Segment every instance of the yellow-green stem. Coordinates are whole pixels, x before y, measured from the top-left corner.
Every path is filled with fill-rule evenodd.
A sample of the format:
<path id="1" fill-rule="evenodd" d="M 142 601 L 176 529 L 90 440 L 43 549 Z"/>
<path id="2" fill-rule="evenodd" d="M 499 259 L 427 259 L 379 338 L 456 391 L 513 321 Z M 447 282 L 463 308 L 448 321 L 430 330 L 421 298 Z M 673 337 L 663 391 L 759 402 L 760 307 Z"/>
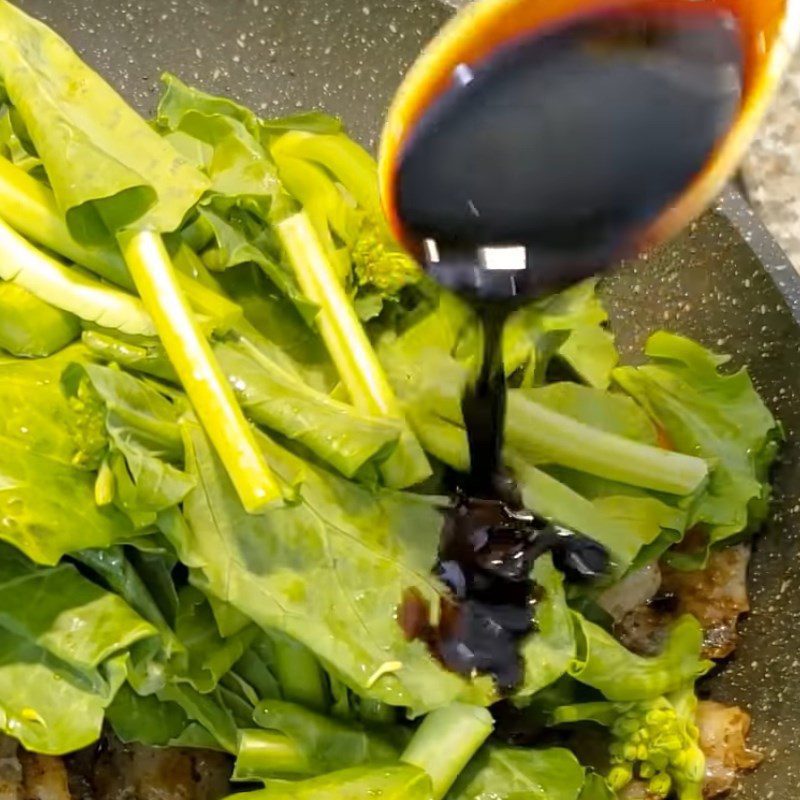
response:
<path id="1" fill-rule="evenodd" d="M 4 158 L 0 156 L 0 216 L 14 229 L 29 239 L 57 253 L 117 285 L 129 290 L 135 289 L 123 258 L 115 247 L 86 247 L 74 239 L 50 189 Z M 241 309 L 225 297 L 186 275 L 179 273 L 177 279 L 195 310 L 207 315 L 224 328 L 232 325 L 241 314 Z"/>
<path id="2" fill-rule="evenodd" d="M 403 420 L 403 412 L 351 302 L 345 291 L 307 214 L 301 211 L 277 224 L 278 234 L 304 294 L 319 307 L 317 322 L 323 340 L 355 407 L 369 414 Z M 402 488 L 424 480 L 430 473 L 430 466 L 422 448 L 406 423 L 396 450 L 383 466 L 382 472 L 388 485 Z"/>
<path id="3" fill-rule="evenodd" d="M 160 235 L 156 231 L 122 233 L 120 240 L 123 255 L 144 304 L 150 313 L 167 354 L 178 375 L 198 417 L 223 464 L 246 511 L 256 513 L 281 499 L 281 491 L 256 441 L 253 431 L 236 401 L 231 387 L 216 361 L 210 346 L 198 326 L 190 307 L 181 290 L 175 271 Z"/>

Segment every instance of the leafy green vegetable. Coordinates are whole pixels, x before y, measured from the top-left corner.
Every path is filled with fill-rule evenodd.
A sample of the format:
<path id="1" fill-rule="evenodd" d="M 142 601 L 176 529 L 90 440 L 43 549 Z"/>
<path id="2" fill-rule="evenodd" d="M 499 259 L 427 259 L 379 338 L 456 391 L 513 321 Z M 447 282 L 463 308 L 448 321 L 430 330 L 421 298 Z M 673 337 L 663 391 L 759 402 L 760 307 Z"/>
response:
<path id="1" fill-rule="evenodd" d="M 652 363 L 638 368 L 624 367 L 615 371 L 615 380 L 647 409 L 662 427 L 677 450 L 698 455 L 708 460 L 712 467 L 707 487 L 700 493 L 689 524 L 699 525 L 708 532 L 710 543 L 715 544 L 759 525 L 766 515 L 770 493 L 768 471 L 775 458 L 781 438 L 780 428 L 754 388 L 746 370 L 725 374 L 719 370 L 728 360 L 683 337 L 663 332 L 652 335 L 645 350 Z"/>
<path id="2" fill-rule="evenodd" d="M 522 682 L 514 694 L 514 702 L 521 703 L 557 680 L 568 671 L 575 656 L 576 644 L 571 613 L 567 605 L 561 573 L 553 566 L 551 557 L 547 555 L 538 559 L 534 565 L 533 578 L 545 595 L 536 604 L 534 614 L 536 630 L 523 644 L 521 650 L 525 670 Z"/>
<path id="3" fill-rule="evenodd" d="M 348 477 L 356 476 L 368 463 L 381 461 L 392 449 L 401 433 L 401 423 L 363 414 L 353 407 L 312 388 L 281 361 L 274 359 L 271 350 L 265 350 L 245 338 L 231 338 L 214 344 L 214 353 L 233 388 L 238 400 L 250 419 L 298 444 Z M 95 355 L 135 371 L 140 371 L 178 383 L 162 348 L 149 342 L 133 343 L 88 330 L 83 337 L 84 342 Z"/>
<path id="4" fill-rule="evenodd" d="M 152 321 L 137 298 L 106 286 L 83 276 L 36 249 L 0 220 L 0 247 L 4 256 L 0 265 L 0 278 L 18 285 L 45 302 L 77 316 L 88 322 L 130 334 L 151 335 L 155 332 Z"/>
<path id="5" fill-rule="evenodd" d="M 172 144 L 191 147 L 195 155 L 194 162 L 209 178 L 211 187 L 198 212 L 199 217 L 183 232 L 188 241 L 201 235 L 199 242 L 205 264 L 216 271 L 249 262 L 257 264 L 284 296 L 291 300 L 306 321 L 313 321 L 315 307 L 301 292 L 291 271 L 281 263 L 273 236 L 266 236 L 263 224 L 272 212 L 273 205 L 279 202 L 282 191 L 275 166 L 262 145 L 260 123 L 252 112 L 225 98 L 213 96 L 187 86 L 172 74 L 162 77 L 165 88 L 157 114 L 156 122 Z"/>
<path id="6" fill-rule="evenodd" d="M 557 359 L 572 369 L 579 378 L 591 386 L 603 389 L 609 387 L 613 368 L 617 365 L 618 357 L 613 336 L 606 328 L 608 315 L 596 293 L 598 279 L 591 279 L 527 305 L 510 318 L 504 334 L 504 357 L 508 374 L 518 380 L 523 387 L 540 386 L 545 382 L 547 371 L 553 359 Z"/>
<path id="7" fill-rule="evenodd" d="M 572 667 L 571 674 L 577 680 L 602 692 L 608 699 L 618 701 L 647 700 L 674 691 L 687 684 L 691 684 L 712 667 L 712 663 L 699 658 L 704 634 L 697 620 L 691 615 L 682 616 L 673 624 L 661 653 L 652 657 L 639 656 L 626 649 L 602 628 L 577 615 L 576 620 L 582 633 L 583 641 L 582 653 Z"/>
<path id="8" fill-rule="evenodd" d="M 178 421 L 179 409 L 155 390 L 122 371 L 93 364 L 75 364 L 66 370 L 61 381 L 80 421 L 75 431 L 76 440 L 81 445 L 81 460 L 91 468 L 105 462 L 108 472 L 101 470 L 98 480 L 96 495 L 105 505 L 112 502 L 129 517 L 137 528 L 155 524 L 157 513 L 177 505 L 194 485 L 194 481 L 176 465 L 183 459 L 183 445 Z"/>
<path id="9" fill-rule="evenodd" d="M 0 6 L 0 68 L 6 92 L 19 113 L 46 168 L 48 177 L 74 237 L 82 242 L 93 243 L 112 240 L 117 230 L 133 225 L 167 232 L 178 228 L 186 212 L 207 188 L 206 180 L 157 135 L 120 98 L 110 86 L 84 64 L 60 37 L 4 0 Z M 71 89 L 80 84 L 81 93 Z"/>
<path id="10" fill-rule="evenodd" d="M 75 465 L 76 446 L 70 432 L 76 425 L 74 413 L 61 391 L 60 376 L 67 364 L 85 358 L 82 348 L 73 346 L 52 357 L 29 362 L 10 358 L 0 359 L 0 405 L 5 411 L 0 417 L 0 520 L 0 539 L 14 545 L 36 562 L 55 565 L 64 554 L 88 548 L 105 547 L 130 538 L 134 532 L 125 517 L 112 509 L 97 507 L 94 500 L 94 477 Z"/>
<path id="11" fill-rule="evenodd" d="M 0 282 L 0 348 L 18 357 L 43 357 L 55 354 L 80 336 L 80 324 L 77 317 L 59 309 L 41 300 L 22 286 L 12 282 Z"/>
<path id="12" fill-rule="evenodd" d="M 155 629 L 135 614 L 124 602 L 81 577 L 74 567 L 65 565 L 49 569 L 39 568 L 4 547 L 0 561 L 0 595 L 3 599 L 0 619 L 0 725 L 3 731 L 17 737 L 28 749 L 59 755 L 94 742 L 100 732 L 104 712 L 124 678 L 124 651 L 135 642 L 155 634 Z"/>
<path id="13" fill-rule="evenodd" d="M 521 490 L 524 503 L 548 519 L 569 529 L 583 533 L 604 545 L 612 556 L 612 568 L 616 574 L 625 573 L 641 556 L 642 552 L 663 548 L 682 537 L 686 524 L 686 513 L 656 496 L 627 486 L 568 471 L 550 470 L 553 474 L 531 466 L 521 459 L 512 456 L 509 460 Z"/>
<path id="14" fill-rule="evenodd" d="M 404 422 L 401 408 L 366 335 L 334 272 L 306 214 L 301 212 L 278 223 L 277 231 L 305 294 L 319 306 L 318 326 L 325 343 L 354 405 L 364 412 Z M 409 428 L 404 426 L 397 447 L 381 467 L 387 485 L 401 489 L 419 483 L 431 474 L 430 466 L 422 448 Z"/>
<path id="15" fill-rule="evenodd" d="M 177 746 L 215 749 L 219 747 L 215 739 L 200 725 L 189 718 L 180 706 L 172 702 L 160 700 L 155 695 L 143 696 L 137 695 L 128 684 L 123 684 L 106 712 L 106 717 L 118 738 L 124 742 L 136 742 L 155 747 Z"/>
<path id="16" fill-rule="evenodd" d="M 22 118 L 44 166 L 61 210 L 75 239 L 86 244 L 111 243 L 117 238 L 129 271 L 181 381 L 232 477 L 245 507 L 253 512 L 281 497 L 256 446 L 251 431 L 193 315 L 160 235 L 176 230 L 209 186 L 208 179 L 140 118 L 102 78 L 85 65 L 60 37 L 4 0 L 0 5 L 0 74 L 9 98 Z M 30 252 L 25 272 L 30 273 L 34 266 Z"/>
<path id="17" fill-rule="evenodd" d="M 239 660 L 257 635 L 257 630 L 251 625 L 231 636 L 224 638 L 219 634 L 209 605 L 204 595 L 194 587 L 186 586 L 179 592 L 175 633 L 182 646 L 169 665 L 168 670 L 181 682 L 187 682 L 200 693 L 207 694 L 215 688 L 222 677 L 228 673 Z"/>
<path id="18" fill-rule="evenodd" d="M 402 423 L 398 420 L 361 413 L 351 405 L 340 402 L 309 387 L 263 353 L 245 343 L 220 343 L 215 348 L 215 354 L 233 386 L 240 403 L 251 419 L 305 446 L 310 451 L 349 477 L 354 477 L 369 461 L 382 459 L 390 452 L 402 434 Z"/>
<path id="19" fill-rule="evenodd" d="M 450 294 L 442 292 L 438 297 L 436 306 L 425 313 L 418 313 L 398 329 L 390 327 L 381 332 L 377 342 L 376 351 L 412 427 L 427 451 L 454 468 L 465 471 L 469 468 L 469 455 L 461 403 L 468 382 L 474 378 L 480 362 L 480 334 L 475 315 L 467 305 Z"/>
<path id="20" fill-rule="evenodd" d="M 563 748 L 531 749 L 489 746 L 481 750 L 461 775 L 453 788 L 447 796 L 448 800 L 523 800 L 578 800 L 584 783 L 584 770 L 571 752 Z"/>
<path id="21" fill-rule="evenodd" d="M 280 629 L 309 647 L 353 689 L 361 694 L 422 712 L 460 698 L 485 703 L 492 698 L 491 680 L 483 678 L 470 683 L 444 670 L 429 655 L 422 642 L 406 642 L 394 615 L 406 589 L 413 587 L 438 607 L 441 588 L 428 573 L 436 555 L 440 515 L 429 499 L 383 491 L 376 494 L 305 463 L 260 435 L 259 440 L 274 472 L 286 486 L 303 482 L 297 502 L 252 518 L 243 511 L 200 430 L 189 425 L 188 468 L 199 484 L 184 502 L 187 526 L 176 524 L 166 531 L 184 563 L 202 572 L 203 588 L 240 610 L 262 627 Z"/>

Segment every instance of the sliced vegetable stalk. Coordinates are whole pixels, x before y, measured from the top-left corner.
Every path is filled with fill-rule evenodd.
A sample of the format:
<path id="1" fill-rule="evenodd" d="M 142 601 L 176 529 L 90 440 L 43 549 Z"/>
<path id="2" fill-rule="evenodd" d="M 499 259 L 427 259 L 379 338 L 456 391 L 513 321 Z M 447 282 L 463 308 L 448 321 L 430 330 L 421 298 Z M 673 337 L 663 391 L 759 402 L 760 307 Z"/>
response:
<path id="1" fill-rule="evenodd" d="M 281 492 L 256 441 L 252 430 L 236 401 L 232 390 L 214 357 L 210 346 L 200 330 L 180 287 L 161 236 L 153 231 L 121 234 L 120 242 L 125 259 L 146 307 L 150 310 L 167 353 L 199 417 L 226 469 L 246 510 L 255 513 L 281 499 Z"/>
<path id="2" fill-rule="evenodd" d="M 135 288 L 124 260 L 118 250 L 109 247 L 82 245 L 74 239 L 50 189 L 0 155 L 0 217 L 22 235 L 88 269 L 106 280 L 128 290 Z M 241 309 L 225 297 L 186 274 L 178 273 L 178 280 L 195 310 L 213 320 L 215 328 L 225 330 L 241 316 Z M 187 253 L 181 252 L 181 257 L 188 257 Z"/>
<path id="3" fill-rule="evenodd" d="M 592 427 L 534 401 L 521 391 L 509 393 L 506 432 L 507 447 L 534 463 L 555 464 L 631 485 L 676 495 L 688 495 L 697 489 L 708 476 L 708 467 L 702 459 L 648 445 Z"/>
<path id="4" fill-rule="evenodd" d="M 236 781 L 251 781 L 277 775 L 307 775 L 311 772 L 305 753 L 286 735 L 277 731 L 260 729 L 244 729 L 239 731 L 237 757 L 232 778 Z"/>
<path id="5" fill-rule="evenodd" d="M 53 354 L 79 337 L 81 329 L 78 317 L 55 307 L 41 300 L 26 289 L 13 282 L 0 282 L 0 348 L 18 357 L 43 357 Z"/>
<path id="6" fill-rule="evenodd" d="M 41 300 L 99 326 L 118 330 L 126 334 L 141 335 L 152 335 L 156 332 L 153 322 L 138 299 L 125 293 L 86 278 L 40 251 L 0 220 L 0 278 L 13 282 L 26 289 Z"/>
<path id="7" fill-rule="evenodd" d="M 374 415 L 403 420 L 402 411 L 375 353 L 330 261 L 306 213 L 301 212 L 280 222 L 277 227 L 280 238 L 303 291 L 320 308 L 317 320 L 324 341 L 355 406 L 361 410 Z M 397 448 L 383 465 L 383 476 L 388 485 L 400 488 L 419 483 L 432 473 L 424 452 L 408 426 L 404 426 Z"/>
<path id="8" fill-rule="evenodd" d="M 434 711 L 424 719 L 402 756 L 403 762 L 423 768 L 431 779 L 433 788 L 432 800 L 442 800 L 465 767 L 491 734 L 493 729 L 493 720 L 487 709 L 459 703 L 455 703 L 447 707 Z"/>

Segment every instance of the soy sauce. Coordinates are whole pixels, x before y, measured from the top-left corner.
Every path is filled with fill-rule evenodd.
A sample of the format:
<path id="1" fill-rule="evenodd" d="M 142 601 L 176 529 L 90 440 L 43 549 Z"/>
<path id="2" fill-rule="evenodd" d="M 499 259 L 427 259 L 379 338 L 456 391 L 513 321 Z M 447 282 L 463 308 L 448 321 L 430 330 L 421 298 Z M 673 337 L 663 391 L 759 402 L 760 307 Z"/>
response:
<path id="1" fill-rule="evenodd" d="M 509 312 L 522 300 L 608 267 L 637 251 L 643 233 L 681 194 L 702 169 L 741 109 L 744 60 L 736 18 L 699 0 L 680 13 L 651 4 L 573 19 L 557 28 L 513 41 L 479 64 L 458 66 L 451 86 L 425 114 L 404 146 L 397 177 L 397 207 L 405 227 L 426 244 L 426 267 L 439 282 L 473 301 L 484 322 L 484 356 L 480 377 L 467 392 L 463 407 L 471 454 L 471 474 L 460 477 L 460 493 L 446 514 L 436 573 L 450 591 L 435 625 L 425 601 L 413 592 L 406 593 L 398 618 L 408 638 L 424 640 L 433 654 L 450 669 L 463 675 L 492 674 L 501 690 L 510 691 L 522 678 L 521 642 L 534 631 L 534 610 L 541 593 L 530 578 L 535 559 L 549 551 L 569 580 L 594 579 L 608 567 L 608 555 L 598 543 L 547 522 L 524 508 L 513 479 L 503 473 L 501 459 L 506 387 L 502 355 L 502 326 Z"/>
<path id="2" fill-rule="evenodd" d="M 740 28 L 732 14 L 700 1 L 664 10 L 656 3 L 577 18 L 539 35 L 522 35 L 477 64 L 461 64 L 454 74 L 452 87 L 437 99 L 414 128 L 401 153 L 397 175 L 397 209 L 406 229 L 415 237 L 435 241 L 443 254 L 441 262 L 428 264 L 440 280 L 449 283 L 447 250 L 504 245 L 524 245 L 527 257 L 524 267 L 513 275 L 512 295 L 530 296 L 553 284 L 601 270 L 636 252 L 642 232 L 678 198 L 700 172 L 739 114 L 743 91 L 744 59 Z M 476 259 L 475 294 L 482 295 L 480 262 Z"/>

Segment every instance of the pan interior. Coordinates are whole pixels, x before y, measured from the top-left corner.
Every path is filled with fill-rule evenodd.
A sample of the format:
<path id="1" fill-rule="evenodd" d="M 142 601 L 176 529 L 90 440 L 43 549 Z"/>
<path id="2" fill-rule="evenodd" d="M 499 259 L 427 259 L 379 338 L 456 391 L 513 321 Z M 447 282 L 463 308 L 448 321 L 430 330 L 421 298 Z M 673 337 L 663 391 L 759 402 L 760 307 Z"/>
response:
<path id="1" fill-rule="evenodd" d="M 794 797 L 800 778 L 800 755 L 795 734 L 800 695 L 800 570 L 800 439 L 800 330 L 795 315 L 800 307 L 800 282 L 783 254 L 735 196 L 729 198 L 670 246 L 607 279 L 604 289 L 623 350 L 638 353 L 649 331 L 662 327 L 696 337 L 703 343 L 733 355 L 734 365 L 748 364 L 757 386 L 785 427 L 789 439 L 778 473 L 772 520 L 758 542 L 752 570 L 753 608 L 735 659 L 705 687 L 713 698 L 744 704 L 754 715 L 753 741 L 769 758 L 735 795 L 742 800 Z M 159 74 L 167 69 L 206 90 L 230 95 L 266 114 L 293 113 L 302 108 L 321 107 L 342 116 L 351 132 L 365 144 L 375 145 L 384 111 L 405 69 L 422 45 L 453 10 L 432 0 L 77 0 L 16 0 L 21 7 L 52 25 L 144 113 L 153 111 Z"/>

